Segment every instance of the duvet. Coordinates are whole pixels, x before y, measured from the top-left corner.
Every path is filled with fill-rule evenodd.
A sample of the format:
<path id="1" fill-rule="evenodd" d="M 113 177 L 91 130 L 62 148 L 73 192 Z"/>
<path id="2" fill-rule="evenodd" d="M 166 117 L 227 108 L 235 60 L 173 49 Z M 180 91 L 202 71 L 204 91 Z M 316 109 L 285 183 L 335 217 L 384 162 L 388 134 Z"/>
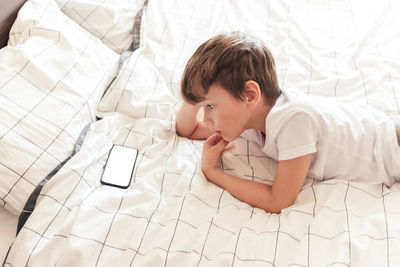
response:
<path id="1" fill-rule="evenodd" d="M 0 184 L 3 204 L 15 213 L 21 213 L 35 188 L 51 173 L 37 196 L 33 211 L 23 224 L 6 258 L 4 266 L 364 266 L 396 266 L 400 264 L 400 183 L 389 187 L 333 179 L 322 182 L 307 178 L 295 203 L 278 214 L 271 214 L 241 202 L 205 178 L 200 165 L 202 142 L 179 137 L 175 130 L 175 113 L 182 100 L 180 93 L 180 78 L 187 61 L 200 43 L 219 32 L 238 30 L 249 32 L 265 40 L 275 57 L 280 85 L 339 102 L 369 105 L 390 115 L 400 114 L 400 66 L 399 3 L 395 1 L 316 1 L 310 0 L 288 1 L 253 1 L 169 0 L 138 3 L 134 12 L 127 5 L 119 13 L 108 6 L 81 1 L 30 0 L 21 10 L 11 32 L 9 46 L 0 52 L 1 106 L 9 102 L 11 114 L 2 115 L 1 153 L 10 153 L 11 157 L 1 159 L 1 175 L 12 182 Z M 247 179 L 272 184 L 277 163 L 263 154 L 259 145 L 243 138 L 234 141 L 235 149 L 223 154 L 222 165 L 224 171 Z M 123 189 L 102 185 L 100 181 L 108 153 L 114 143 L 138 149 L 138 156 L 130 187 Z M 104 41 L 108 31 L 93 28 L 96 24 L 95 11 L 113 15 L 113 21 L 125 21 L 127 14 L 138 33 L 133 40 L 110 45 L 116 38 Z M 18 93 L 10 89 L 10 83 L 20 88 Z M 89 129 L 85 135 L 80 134 L 86 125 Z M 74 150 L 80 135 L 81 145 Z M 27 90 L 23 100 L 21 90 Z M 20 163 L 13 165 L 17 157 Z"/>

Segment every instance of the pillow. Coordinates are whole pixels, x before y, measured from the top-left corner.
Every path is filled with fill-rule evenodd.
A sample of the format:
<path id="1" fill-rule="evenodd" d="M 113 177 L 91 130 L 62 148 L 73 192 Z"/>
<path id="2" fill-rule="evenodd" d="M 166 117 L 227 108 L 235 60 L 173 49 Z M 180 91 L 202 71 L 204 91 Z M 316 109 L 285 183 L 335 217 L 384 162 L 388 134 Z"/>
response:
<path id="1" fill-rule="evenodd" d="M 140 23 L 141 18 L 140 13 L 145 3 L 145 0 L 61 0 L 57 0 L 57 2 L 63 12 L 78 24 L 103 41 L 108 46 L 116 52 L 120 54 L 129 49 L 133 42 L 133 29 L 134 23 Z"/>
<path id="2" fill-rule="evenodd" d="M 143 48 L 139 48 L 125 61 L 118 76 L 110 86 L 98 105 L 97 113 L 97 117 L 102 118 L 104 114 L 116 112 L 125 114 L 135 119 L 144 118 L 154 118 L 170 122 L 174 122 L 175 107 L 177 103 L 176 99 L 169 90 L 166 82 L 159 71 L 143 54 Z"/>
<path id="3" fill-rule="evenodd" d="M 29 196 L 38 183 L 73 151 L 75 142 L 83 128 L 89 123 L 95 120 L 95 111 L 100 98 L 117 72 L 119 56 L 100 41 L 63 14 L 53 0 L 29 0 L 21 9 L 11 30 L 8 46 L 0 50 L 0 202 L 13 213 L 19 214 Z"/>

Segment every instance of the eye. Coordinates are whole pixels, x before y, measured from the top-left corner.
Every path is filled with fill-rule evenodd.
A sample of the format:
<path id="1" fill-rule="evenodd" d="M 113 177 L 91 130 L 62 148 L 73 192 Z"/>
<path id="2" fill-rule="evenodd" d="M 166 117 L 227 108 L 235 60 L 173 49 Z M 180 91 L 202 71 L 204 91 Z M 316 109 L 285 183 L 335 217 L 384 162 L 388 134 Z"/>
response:
<path id="1" fill-rule="evenodd" d="M 207 104 L 206 107 L 206 109 L 211 110 L 215 107 L 214 106 L 213 104 Z"/>

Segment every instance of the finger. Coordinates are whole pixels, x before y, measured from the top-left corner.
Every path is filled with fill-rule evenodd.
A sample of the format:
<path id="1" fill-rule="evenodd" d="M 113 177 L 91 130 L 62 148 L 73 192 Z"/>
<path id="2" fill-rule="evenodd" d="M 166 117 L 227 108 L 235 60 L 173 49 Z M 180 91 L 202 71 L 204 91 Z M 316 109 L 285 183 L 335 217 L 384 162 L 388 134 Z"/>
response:
<path id="1" fill-rule="evenodd" d="M 222 139 L 222 137 L 216 134 L 214 134 L 207 138 L 207 141 L 206 139 L 205 144 L 210 146 L 214 146 L 219 143 Z"/>
<path id="2" fill-rule="evenodd" d="M 223 139 L 221 139 L 218 143 L 213 146 L 212 149 L 213 150 L 219 153 L 222 153 L 225 149 L 229 143 Z"/>

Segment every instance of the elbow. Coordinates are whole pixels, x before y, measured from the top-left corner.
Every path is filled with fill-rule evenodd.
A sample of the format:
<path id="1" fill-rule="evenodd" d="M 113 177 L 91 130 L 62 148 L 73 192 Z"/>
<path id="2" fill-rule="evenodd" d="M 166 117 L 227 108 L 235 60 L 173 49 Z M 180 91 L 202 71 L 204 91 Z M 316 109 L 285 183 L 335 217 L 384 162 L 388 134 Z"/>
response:
<path id="1" fill-rule="evenodd" d="M 183 132 L 180 130 L 179 129 L 177 126 L 176 131 L 177 135 L 181 137 L 187 137 L 188 135 L 184 132 Z"/>
<path id="2" fill-rule="evenodd" d="M 280 214 L 283 209 L 287 207 L 285 206 L 284 206 L 273 204 L 271 203 L 270 205 L 266 205 L 266 207 L 262 207 L 266 212 L 276 214 Z"/>
<path id="3" fill-rule="evenodd" d="M 268 207 L 263 208 L 266 212 L 276 214 L 280 214 L 282 210 L 290 206 L 291 206 L 291 204 L 285 205 L 271 204 L 273 205 L 268 205 Z"/>
<path id="4" fill-rule="evenodd" d="M 177 135 L 181 137 L 185 137 L 190 139 L 190 138 L 193 134 L 194 130 L 195 132 L 196 127 L 193 129 L 188 129 L 184 127 L 180 127 L 182 126 L 177 122 L 176 123 L 175 128 Z"/>
<path id="5" fill-rule="evenodd" d="M 280 214 L 282 210 L 287 208 L 293 205 L 295 203 L 293 202 L 289 202 L 291 203 L 287 203 L 276 205 L 271 209 L 271 213 L 273 213 Z"/>
<path id="6" fill-rule="evenodd" d="M 282 210 L 289 207 L 294 204 L 295 200 L 290 199 L 286 199 L 281 196 L 275 196 L 273 194 L 263 209 L 269 213 L 280 214 Z"/>
<path id="7" fill-rule="evenodd" d="M 282 210 L 287 208 L 293 205 L 295 202 L 297 198 L 298 193 L 294 193 L 286 190 L 277 190 L 277 188 L 273 185 L 269 188 L 270 190 L 268 196 L 269 196 L 267 201 L 265 201 L 265 210 L 271 213 L 273 213 L 280 214 Z"/>
<path id="8" fill-rule="evenodd" d="M 286 207 L 278 205 L 269 201 L 256 205 L 251 205 L 251 206 L 259 208 L 263 210 L 268 213 L 276 214 L 280 214 L 282 209 L 286 208 Z"/>
<path id="9" fill-rule="evenodd" d="M 282 209 L 284 208 L 279 207 L 275 207 L 273 208 L 268 209 L 270 210 L 265 210 L 268 212 L 274 214 L 280 214 Z"/>

